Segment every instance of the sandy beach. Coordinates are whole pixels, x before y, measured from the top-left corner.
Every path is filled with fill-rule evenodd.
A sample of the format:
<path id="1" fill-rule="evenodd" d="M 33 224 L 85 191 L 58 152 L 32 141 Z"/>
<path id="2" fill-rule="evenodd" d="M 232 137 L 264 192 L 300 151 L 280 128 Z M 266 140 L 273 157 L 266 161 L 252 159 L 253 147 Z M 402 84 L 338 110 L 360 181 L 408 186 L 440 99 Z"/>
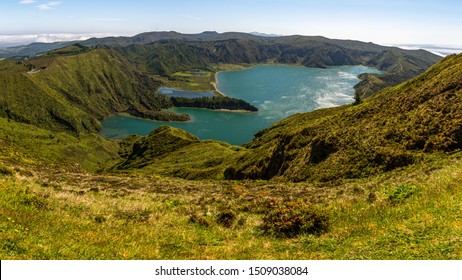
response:
<path id="1" fill-rule="evenodd" d="M 219 96 L 226 97 L 226 95 L 220 91 L 218 90 L 217 86 L 218 80 L 218 76 L 217 78 L 218 73 L 219 73 L 221 72 L 216 72 L 214 76 L 214 81 L 210 83 L 212 84 L 210 85 L 212 85 L 214 89 L 213 92 L 217 94 Z"/>

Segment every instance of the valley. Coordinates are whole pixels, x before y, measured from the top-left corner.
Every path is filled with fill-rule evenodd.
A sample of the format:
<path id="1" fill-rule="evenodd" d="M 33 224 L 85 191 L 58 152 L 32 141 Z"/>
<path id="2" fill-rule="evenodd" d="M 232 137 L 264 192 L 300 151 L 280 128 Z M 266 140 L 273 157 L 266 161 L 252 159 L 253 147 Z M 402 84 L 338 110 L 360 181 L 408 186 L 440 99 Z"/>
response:
<path id="1" fill-rule="evenodd" d="M 462 54 L 441 58 L 425 51 L 410 51 L 354 41 L 302 36 L 260 37 L 248 34 L 207 32 L 187 35 L 174 32 L 153 32 L 131 37 L 92 39 L 48 50 L 43 55 L 32 57 L 56 45 L 29 46 L 24 53 L 0 61 L 0 181 L 1 195 L 0 246 L 2 259 L 462 259 L 461 224 L 462 106 Z M 198 91 L 213 91 L 214 73 L 232 65 L 241 70 L 219 73 L 216 89 L 258 107 L 259 113 L 215 112 L 203 109 L 174 108 L 173 99 L 156 93 L 159 88 L 168 87 Z M 263 116 L 264 124 L 253 129 L 244 140 L 205 140 L 213 137 L 195 135 L 180 128 L 196 121 L 196 113 L 205 115 L 204 119 L 235 118 L 236 123 L 254 125 L 256 116 Z M 140 126 L 131 116 L 160 121 L 184 121 L 145 128 L 143 135 L 126 135 L 134 132 L 107 132 L 112 138 L 124 133 L 122 139 L 108 139 L 99 134 L 105 123 L 118 113 L 131 126 Z M 314 73 L 311 81 L 303 74 L 299 79 L 313 86 L 317 80 L 331 76 L 330 80 L 310 93 L 301 91 L 303 84 L 285 94 L 296 83 L 271 70 L 280 67 L 290 69 L 289 77 L 297 77 L 297 71 Z M 262 91 L 266 94 L 274 90 L 274 100 L 265 95 L 261 100 L 251 94 L 262 95 L 257 89 L 269 81 L 258 83 L 253 74 L 277 82 Z M 223 130 L 238 135 L 245 128 L 217 123 Z M 272 62 L 292 66 L 258 66 L 244 70 L 240 68 Z M 239 75 L 257 88 L 243 89 Z M 273 107 L 266 111 L 267 100 L 284 107 Z M 215 99 L 205 104 L 209 107 L 221 99 Z M 302 103 L 312 96 L 311 106 Z M 121 119 L 112 119 L 116 127 Z"/>

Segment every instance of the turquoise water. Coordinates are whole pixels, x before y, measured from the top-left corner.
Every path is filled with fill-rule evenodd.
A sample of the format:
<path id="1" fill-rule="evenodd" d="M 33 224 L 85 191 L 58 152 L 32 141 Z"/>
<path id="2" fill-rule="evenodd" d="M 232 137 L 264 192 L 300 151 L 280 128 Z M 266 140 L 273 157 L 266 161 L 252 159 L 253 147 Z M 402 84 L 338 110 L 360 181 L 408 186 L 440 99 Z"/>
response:
<path id="1" fill-rule="evenodd" d="M 103 129 L 101 133 L 106 137 L 115 138 L 122 138 L 132 134 L 146 135 L 154 129 L 162 125 L 169 125 L 183 129 L 196 135 L 201 139 L 215 139 L 233 144 L 240 145 L 250 141 L 255 133 L 286 117 L 296 113 L 312 111 L 316 109 L 351 104 L 354 100 L 354 91 L 353 86 L 359 82 L 358 75 L 362 73 L 381 73 L 377 70 L 363 66 L 342 66 L 323 69 L 294 66 L 257 66 L 245 70 L 221 72 L 217 75 L 218 81 L 217 88 L 228 96 L 243 99 L 259 108 L 259 113 L 220 112 L 202 109 L 176 108 L 171 111 L 179 113 L 186 113 L 190 115 L 192 120 L 186 123 L 174 122 L 160 122 L 140 119 L 124 115 L 114 115 L 102 121 Z"/>

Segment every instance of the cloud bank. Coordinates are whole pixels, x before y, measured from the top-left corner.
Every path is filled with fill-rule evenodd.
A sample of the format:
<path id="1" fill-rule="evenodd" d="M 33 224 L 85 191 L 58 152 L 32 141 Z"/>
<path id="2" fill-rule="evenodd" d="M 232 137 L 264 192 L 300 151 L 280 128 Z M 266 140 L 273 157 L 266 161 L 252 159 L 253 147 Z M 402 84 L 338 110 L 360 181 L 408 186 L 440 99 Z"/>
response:
<path id="1" fill-rule="evenodd" d="M 61 33 L 59 34 L 37 34 L 15 35 L 0 35 L 0 47 L 9 47 L 14 46 L 25 45 L 36 42 L 47 43 L 59 42 L 64 41 L 73 41 L 86 40 L 93 37 L 101 38 L 104 37 L 114 36 L 114 34 L 101 33 L 75 34 Z"/>
<path id="2" fill-rule="evenodd" d="M 408 44 L 406 45 L 395 45 L 395 46 L 403 49 L 414 50 L 423 49 L 433 53 L 440 56 L 444 57 L 448 55 L 462 53 L 462 46 L 458 46 L 454 45 L 450 46 L 440 45 L 422 45 Z"/>

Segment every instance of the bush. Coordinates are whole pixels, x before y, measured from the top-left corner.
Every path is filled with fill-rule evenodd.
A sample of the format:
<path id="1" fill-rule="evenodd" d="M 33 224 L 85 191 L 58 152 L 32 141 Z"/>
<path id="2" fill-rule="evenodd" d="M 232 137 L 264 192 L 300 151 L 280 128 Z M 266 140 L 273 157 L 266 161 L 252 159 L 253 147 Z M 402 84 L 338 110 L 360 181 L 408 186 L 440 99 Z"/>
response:
<path id="1" fill-rule="evenodd" d="M 0 163 L 0 175 L 7 175 L 5 176 L 13 175 L 13 170 L 7 167 Z"/>
<path id="2" fill-rule="evenodd" d="M 208 214 L 203 215 L 197 212 L 193 212 L 189 214 L 189 222 L 200 225 L 201 226 L 207 227 L 211 226 L 212 222 L 212 221 L 210 218 L 211 215 L 206 215 Z"/>
<path id="3" fill-rule="evenodd" d="M 226 209 L 217 214 L 217 223 L 229 228 L 232 227 L 235 222 L 238 215 L 233 209 Z"/>
<path id="4" fill-rule="evenodd" d="M 419 189 L 417 186 L 409 184 L 405 184 L 397 187 L 388 193 L 388 197 L 387 199 L 391 204 L 396 205 L 402 203 L 407 199 L 419 191 Z"/>
<path id="5" fill-rule="evenodd" d="M 328 216 L 325 212 L 314 207 L 313 205 L 302 202 L 286 202 L 278 205 L 264 216 L 262 230 L 267 234 L 274 235 L 280 237 L 292 237 L 303 233 L 318 234 L 327 230 L 329 225 L 329 220 Z"/>
<path id="6" fill-rule="evenodd" d="M 233 227 L 236 224 L 241 225 L 245 223 L 245 219 L 242 218 L 234 208 L 228 207 L 224 207 L 215 214 L 210 213 L 212 212 L 207 212 L 203 213 L 200 211 L 192 211 L 189 215 L 189 222 L 197 224 L 206 227 L 208 227 L 217 224 L 229 228 Z"/>

